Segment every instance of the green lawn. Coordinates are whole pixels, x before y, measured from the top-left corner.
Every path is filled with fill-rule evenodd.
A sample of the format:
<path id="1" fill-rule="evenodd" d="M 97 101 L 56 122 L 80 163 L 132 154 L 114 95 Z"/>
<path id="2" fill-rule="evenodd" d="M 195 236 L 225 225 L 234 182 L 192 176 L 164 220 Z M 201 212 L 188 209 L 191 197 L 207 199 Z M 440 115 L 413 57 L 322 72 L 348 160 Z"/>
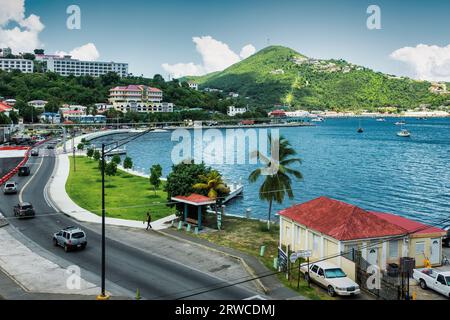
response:
<path id="1" fill-rule="evenodd" d="M 106 212 L 108 217 L 144 221 L 147 210 L 151 211 L 153 221 L 167 216 L 175 212 L 175 208 L 170 208 L 165 205 L 167 201 L 167 193 L 162 190 L 162 184 L 155 194 L 153 188 L 150 184 L 148 179 L 132 175 L 118 169 L 117 176 L 105 176 L 106 181 L 105 186 Z M 66 191 L 73 201 L 83 208 L 101 216 L 101 174 L 96 161 L 86 157 L 80 156 L 76 156 L 76 172 L 73 171 L 73 158 L 70 156 L 70 174 L 66 184 Z"/>
<path id="2" fill-rule="evenodd" d="M 217 244 L 235 249 L 257 257 L 262 263 L 271 270 L 276 271 L 273 267 L 273 259 L 278 256 L 278 249 L 279 229 L 278 225 L 272 225 L 271 230 L 267 232 L 267 223 L 256 220 L 242 218 L 226 217 L 223 220 L 222 230 L 217 232 L 201 233 L 197 236 L 201 238 Z M 279 280 L 286 286 L 292 289 L 302 295 L 314 300 L 325 299 L 331 299 L 324 290 L 316 287 L 308 287 L 307 283 L 303 279 L 301 275 L 300 287 L 297 291 L 298 268 L 293 268 L 291 279 L 287 280 L 284 273 L 277 275 Z M 260 258 L 260 246 L 266 246 L 266 250 L 264 256 Z M 215 228 L 213 220 L 208 222 Z"/>

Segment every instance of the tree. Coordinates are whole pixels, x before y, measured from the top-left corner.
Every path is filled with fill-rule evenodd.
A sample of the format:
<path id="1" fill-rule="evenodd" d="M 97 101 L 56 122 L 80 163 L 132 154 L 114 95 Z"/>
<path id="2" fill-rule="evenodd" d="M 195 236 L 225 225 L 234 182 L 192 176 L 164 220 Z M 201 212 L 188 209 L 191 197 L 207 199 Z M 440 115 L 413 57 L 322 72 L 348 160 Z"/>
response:
<path id="1" fill-rule="evenodd" d="M 249 181 L 252 183 L 256 182 L 263 175 L 265 178 L 259 190 L 259 198 L 269 202 L 269 206 L 267 226 L 268 230 L 270 230 L 270 226 L 272 206 L 273 200 L 280 204 L 283 202 L 286 194 L 288 195 L 289 199 L 293 199 L 292 183 L 290 176 L 293 176 L 297 179 L 302 179 L 302 175 L 300 171 L 290 168 L 290 165 L 296 163 L 300 164 L 302 159 L 296 158 L 291 158 L 297 154 L 297 153 L 291 146 L 288 140 L 281 136 L 279 139 L 274 141 L 275 143 L 279 145 L 279 156 L 277 160 L 276 159 L 268 158 L 259 151 L 257 150 L 252 152 L 252 156 L 258 158 L 261 162 L 265 163 L 265 168 L 259 168 L 253 171 L 249 176 Z M 272 139 L 270 133 L 268 136 L 268 144 L 272 151 Z M 271 174 L 272 164 L 274 168 L 278 167 L 275 173 Z M 269 174 L 265 174 L 263 170 L 267 170 Z"/>
<path id="2" fill-rule="evenodd" d="M 80 150 L 84 150 L 84 144 L 83 143 L 79 143 L 77 146 L 77 149 Z"/>
<path id="3" fill-rule="evenodd" d="M 92 158 L 94 154 L 94 149 L 90 148 L 87 150 L 87 157 Z"/>
<path id="4" fill-rule="evenodd" d="M 112 158 L 111 162 L 117 163 L 115 164 L 118 165 L 121 163 L 121 159 L 119 155 L 114 155 Z"/>
<path id="5" fill-rule="evenodd" d="M 155 194 L 156 196 L 156 191 L 159 187 L 161 183 L 161 181 L 160 179 L 162 175 L 162 167 L 158 164 L 154 165 L 150 168 L 150 184 L 153 185 Z"/>
<path id="6" fill-rule="evenodd" d="M 123 166 L 126 169 L 132 169 L 133 165 L 133 162 L 131 158 L 129 157 L 127 157 L 124 159 Z"/>
<path id="7" fill-rule="evenodd" d="M 100 152 L 98 151 L 100 150 L 95 150 L 94 155 L 93 153 L 93 157 L 95 161 L 99 161 L 99 160 L 101 156 Z"/>
<path id="8" fill-rule="evenodd" d="M 207 192 L 207 196 L 212 199 L 216 199 L 220 196 L 226 195 L 230 193 L 230 190 L 223 181 L 222 177 L 217 170 L 212 170 L 206 175 L 200 175 L 199 178 L 200 182 L 193 185 L 193 188 L 197 190 L 203 190 Z"/>
<path id="9" fill-rule="evenodd" d="M 117 164 L 115 162 L 111 161 L 105 165 L 105 174 L 109 176 L 115 176 L 117 173 Z"/>
<path id="10" fill-rule="evenodd" d="M 167 181 L 165 185 L 164 189 L 168 194 L 168 201 L 170 202 L 172 197 L 179 196 L 179 195 L 186 196 L 194 193 L 193 185 L 201 181 L 197 178 L 201 175 L 206 175 L 212 170 L 203 164 L 196 164 L 188 160 L 176 165 L 172 166 L 172 171 L 167 177 Z"/>

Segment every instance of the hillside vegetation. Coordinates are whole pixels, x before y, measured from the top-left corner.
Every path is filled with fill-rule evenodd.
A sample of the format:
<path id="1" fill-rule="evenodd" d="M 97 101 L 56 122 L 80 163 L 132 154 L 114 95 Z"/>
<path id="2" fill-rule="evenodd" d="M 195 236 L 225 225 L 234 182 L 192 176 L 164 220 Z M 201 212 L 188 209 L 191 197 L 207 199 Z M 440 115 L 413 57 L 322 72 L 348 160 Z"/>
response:
<path id="1" fill-rule="evenodd" d="M 295 109 L 303 108 L 308 109 L 357 110 L 367 109 L 373 110 L 385 107 L 396 107 L 400 110 L 426 104 L 433 106 L 440 106 L 448 103 L 448 95 L 439 95 L 429 92 L 430 83 L 417 81 L 406 78 L 400 78 L 373 71 L 363 67 L 354 65 L 343 60 L 326 60 L 310 59 L 291 49 L 280 46 L 271 46 L 238 63 L 231 66 L 223 71 L 199 77 L 188 77 L 199 83 L 201 88 L 210 87 L 238 93 L 250 99 L 253 103 L 267 107 L 279 104 L 287 105 Z"/>

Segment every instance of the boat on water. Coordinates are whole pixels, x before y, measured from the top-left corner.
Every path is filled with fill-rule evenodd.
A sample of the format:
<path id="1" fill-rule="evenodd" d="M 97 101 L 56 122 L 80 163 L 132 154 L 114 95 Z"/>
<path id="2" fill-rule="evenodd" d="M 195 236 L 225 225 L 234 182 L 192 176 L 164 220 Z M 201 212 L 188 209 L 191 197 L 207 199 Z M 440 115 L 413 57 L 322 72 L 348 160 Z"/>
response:
<path id="1" fill-rule="evenodd" d="M 405 125 L 406 124 L 405 121 L 399 121 L 395 123 L 395 125 L 400 126 L 401 125 Z"/>
<path id="2" fill-rule="evenodd" d="M 406 129 L 402 129 L 401 131 L 397 133 L 397 136 L 406 138 L 411 137 L 411 133 L 407 130 Z"/>
<path id="3" fill-rule="evenodd" d="M 311 121 L 312 122 L 323 122 L 324 120 L 324 118 L 320 117 L 314 117 L 316 118 L 312 118 Z"/>
<path id="4" fill-rule="evenodd" d="M 386 119 L 384 118 L 377 118 L 376 121 L 379 122 L 386 122 Z"/>
<path id="5" fill-rule="evenodd" d="M 357 133 L 363 133 L 364 131 L 364 129 L 360 127 L 359 129 L 358 127 Z"/>

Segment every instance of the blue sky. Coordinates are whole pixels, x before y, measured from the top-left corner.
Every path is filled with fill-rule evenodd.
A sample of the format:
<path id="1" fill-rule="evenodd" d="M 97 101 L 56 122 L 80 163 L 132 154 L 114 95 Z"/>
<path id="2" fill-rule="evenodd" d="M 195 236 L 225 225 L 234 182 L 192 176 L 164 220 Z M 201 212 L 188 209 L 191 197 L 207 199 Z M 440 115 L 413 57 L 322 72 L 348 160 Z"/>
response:
<path id="1" fill-rule="evenodd" d="M 26 0 L 25 5 L 25 17 L 34 13 L 45 27 L 38 35 L 39 41 L 45 47 L 47 54 L 59 51 L 69 52 L 88 43 L 94 44 L 99 54 L 98 60 L 105 61 L 129 62 L 131 73 L 149 76 L 160 73 L 167 78 L 168 72 L 161 64 L 192 63 L 196 72 L 205 72 L 216 66 L 213 61 L 210 69 L 204 61 L 218 59 L 213 51 L 224 49 L 218 44 L 226 44 L 232 52 L 225 55 L 223 60 L 236 61 L 243 46 L 250 45 L 257 50 L 264 48 L 268 43 L 288 46 L 308 56 L 319 58 L 340 58 L 384 72 L 401 75 L 450 78 L 450 47 L 446 50 L 450 42 L 450 2 L 438 0 L 424 1 L 398 0 L 394 1 L 334 0 L 297 1 L 269 0 L 186 1 L 176 0 L 158 1 L 130 0 L 126 1 L 80 0 Z M 367 7 L 373 3 L 381 8 L 382 30 L 370 30 L 366 27 Z M 73 3 L 81 8 L 81 30 L 66 29 L 66 8 Z M 199 40 L 197 44 L 203 45 L 200 53 L 192 37 L 210 36 L 213 40 Z M 405 47 L 412 47 L 399 52 L 396 60 L 390 57 L 391 53 Z M 430 58 L 436 60 L 432 66 L 424 65 Z M 420 44 L 426 44 L 422 51 L 415 47 Z M 0 0 L 10 2 L 17 0 Z M 442 75 L 441 66 L 445 69 Z"/>

